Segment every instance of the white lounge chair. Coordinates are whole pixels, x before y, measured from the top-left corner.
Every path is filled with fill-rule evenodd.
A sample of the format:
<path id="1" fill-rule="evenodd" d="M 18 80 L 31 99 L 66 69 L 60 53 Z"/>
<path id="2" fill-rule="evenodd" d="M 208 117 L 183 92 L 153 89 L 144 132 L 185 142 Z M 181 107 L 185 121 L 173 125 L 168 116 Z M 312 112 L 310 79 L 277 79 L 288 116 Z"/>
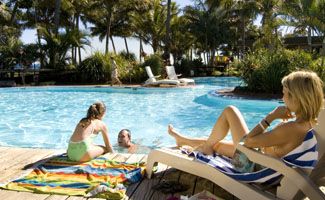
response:
<path id="1" fill-rule="evenodd" d="M 325 110 L 322 110 L 318 119 L 319 124 L 315 128 L 318 145 L 318 162 L 316 166 L 313 170 L 304 170 L 300 168 L 294 168 L 287 165 L 280 159 L 265 155 L 257 151 L 238 145 L 237 149 L 245 153 L 248 158 L 252 161 L 272 169 L 283 175 L 280 184 L 276 189 L 276 193 L 274 194 L 264 190 L 257 184 L 246 183 L 241 181 L 236 180 L 207 164 L 194 160 L 194 158 L 170 149 L 159 149 L 151 151 L 148 157 L 146 172 L 149 179 L 152 175 L 152 171 L 153 165 L 157 162 L 163 163 L 178 169 L 210 180 L 226 190 L 230 193 L 241 199 L 300 199 L 305 196 L 312 200 L 315 199 L 325 199 L 325 196 L 317 186 L 325 184 L 325 177 L 325 158 L 324 154 L 325 148 Z"/>
<path id="2" fill-rule="evenodd" d="M 152 71 L 150 66 L 146 66 L 145 69 L 149 78 L 145 81 L 145 85 L 158 85 L 163 84 L 174 85 L 178 85 L 176 86 L 180 85 L 180 81 L 176 80 L 170 80 L 166 79 L 160 80 L 156 80 L 156 78 L 160 77 L 160 75 L 156 76 L 153 75 Z"/>
<path id="3" fill-rule="evenodd" d="M 166 71 L 169 79 L 172 80 L 178 80 L 182 83 L 187 84 L 187 85 L 192 84 L 192 85 L 196 83 L 195 82 L 193 79 L 183 78 L 179 78 L 177 77 L 183 75 L 181 74 L 176 74 L 174 66 L 166 66 Z"/>

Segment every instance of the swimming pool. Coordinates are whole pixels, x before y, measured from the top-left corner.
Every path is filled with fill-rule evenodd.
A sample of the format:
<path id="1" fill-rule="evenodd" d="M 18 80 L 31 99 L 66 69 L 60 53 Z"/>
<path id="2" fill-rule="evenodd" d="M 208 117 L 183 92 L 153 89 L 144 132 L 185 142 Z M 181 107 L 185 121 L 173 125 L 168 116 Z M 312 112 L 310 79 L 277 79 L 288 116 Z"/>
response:
<path id="1" fill-rule="evenodd" d="M 167 133 L 167 126 L 170 122 L 178 130 L 186 135 L 198 137 L 208 136 L 217 118 L 226 105 L 236 105 L 243 113 L 250 129 L 263 117 L 275 107 L 281 104 L 276 100 L 252 100 L 215 96 L 208 94 L 212 91 L 241 84 L 239 78 L 229 77 L 219 77 L 217 78 L 195 78 L 197 86 L 193 88 L 121 88 L 99 87 L 77 87 L 73 86 L 47 87 L 5 88 L 0 88 L 0 146 L 6 146 L 48 148 L 62 149 L 67 147 L 67 143 L 78 121 L 85 116 L 89 105 L 98 100 L 104 101 L 107 107 L 107 113 L 103 121 L 108 125 L 110 138 L 113 145 L 116 145 L 117 135 L 120 129 L 127 128 L 131 130 L 133 140 L 137 143 L 155 148 L 163 146 L 175 145 L 174 141 Z M 97 137 L 95 142 L 102 143 L 102 137 Z"/>

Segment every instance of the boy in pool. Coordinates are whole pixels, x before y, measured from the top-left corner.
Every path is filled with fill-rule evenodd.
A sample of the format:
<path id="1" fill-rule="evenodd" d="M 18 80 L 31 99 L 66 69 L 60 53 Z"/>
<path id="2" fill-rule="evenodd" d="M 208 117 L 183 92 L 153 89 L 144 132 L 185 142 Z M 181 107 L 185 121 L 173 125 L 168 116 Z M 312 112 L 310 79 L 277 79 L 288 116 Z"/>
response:
<path id="1" fill-rule="evenodd" d="M 123 129 L 119 132 L 118 137 L 118 146 L 125 148 L 127 148 L 129 154 L 130 153 L 147 153 L 151 150 L 149 147 L 136 144 L 132 143 L 131 138 L 131 131 L 128 129 Z"/>
<path id="2" fill-rule="evenodd" d="M 102 120 L 104 116 L 106 111 L 106 105 L 102 102 L 96 102 L 89 107 L 86 117 L 80 120 L 75 129 L 73 134 L 70 139 L 67 151 L 68 158 L 74 161 L 86 162 L 96 157 L 108 152 L 113 152 L 113 149 L 109 139 L 108 130 L 106 124 Z M 100 131 L 102 135 L 105 145 L 106 146 L 94 145 L 92 140 L 97 136 Z"/>
<path id="3" fill-rule="evenodd" d="M 272 111 L 266 116 L 251 130 L 249 130 L 241 113 L 236 107 L 232 106 L 225 108 L 216 122 L 208 139 L 202 138 L 193 138 L 187 137 L 179 133 L 169 124 L 168 130 L 169 134 L 174 137 L 178 146 L 186 145 L 206 154 L 212 154 L 213 152 L 233 158 L 240 157 L 244 157 L 234 153 L 236 152 L 236 146 L 240 141 L 244 142 L 244 145 L 250 148 L 260 148 L 264 154 L 280 158 L 288 154 L 301 144 L 308 133 L 313 131 L 313 127 L 317 122 L 317 118 L 324 105 L 323 82 L 315 72 L 301 71 L 291 73 L 282 79 L 283 93 L 283 100 L 286 106 L 279 106 Z M 284 120 L 271 130 L 265 131 L 276 118 Z M 227 141 L 223 140 L 230 130 L 232 141 Z M 242 168 L 245 169 L 251 163 L 241 163 Z M 287 119 L 293 119 L 290 121 Z"/>
<path id="4" fill-rule="evenodd" d="M 128 153 L 135 153 L 137 150 L 137 145 L 131 142 L 131 131 L 128 129 L 123 129 L 119 132 L 118 137 L 118 145 L 121 147 L 126 148 L 128 149 Z"/>

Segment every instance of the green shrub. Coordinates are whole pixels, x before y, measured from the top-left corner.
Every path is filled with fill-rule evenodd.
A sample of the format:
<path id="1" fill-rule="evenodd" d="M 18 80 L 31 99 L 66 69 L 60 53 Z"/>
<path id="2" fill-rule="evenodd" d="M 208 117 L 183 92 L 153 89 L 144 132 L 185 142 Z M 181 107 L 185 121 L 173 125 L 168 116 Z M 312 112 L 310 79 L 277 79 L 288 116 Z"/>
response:
<path id="1" fill-rule="evenodd" d="M 154 75 L 159 75 L 163 73 L 164 75 L 165 71 L 164 73 L 165 70 L 163 66 L 164 66 L 163 61 L 160 55 L 156 54 L 153 54 L 146 58 L 146 59 L 142 65 L 143 69 L 146 66 L 150 66 L 152 71 Z"/>
<path id="2" fill-rule="evenodd" d="M 146 72 L 143 66 L 141 65 L 137 65 L 132 68 L 132 69 L 129 73 L 129 81 L 132 83 L 141 83 L 148 79 Z"/>
<path id="3" fill-rule="evenodd" d="M 311 70 L 315 71 L 321 79 L 325 82 L 325 57 L 321 57 L 317 59 L 313 61 L 313 62 L 310 68 L 311 68 Z"/>
<path id="4" fill-rule="evenodd" d="M 183 57 L 180 64 L 176 63 L 175 66 L 175 68 L 176 72 L 182 74 L 184 76 L 190 76 L 190 72 L 191 70 L 195 70 L 196 67 L 200 67 L 204 65 L 203 64 L 202 59 L 196 59 L 192 60 L 184 58 Z"/>
<path id="5" fill-rule="evenodd" d="M 260 49 L 256 51 L 249 54 L 240 62 L 236 64 L 239 68 L 243 79 L 246 84 L 249 91 L 259 92 L 276 93 L 281 93 L 282 89 L 281 81 L 283 77 L 293 71 L 301 69 L 308 69 L 312 62 L 311 55 L 302 51 L 298 50 L 294 51 L 282 49 L 278 49 L 277 51 L 269 51 L 265 49 Z"/>
<path id="6" fill-rule="evenodd" d="M 130 61 L 131 62 L 135 62 L 136 60 L 136 55 L 133 53 L 127 53 L 126 51 L 122 51 L 119 53 L 119 57 L 120 56 L 126 60 Z"/>
<path id="7" fill-rule="evenodd" d="M 110 64 L 108 59 L 109 57 L 99 52 L 95 52 L 94 54 L 82 61 L 78 67 L 77 68 L 79 74 L 82 82 L 85 83 L 103 83 L 107 81 L 111 71 L 107 70 L 110 69 Z"/>

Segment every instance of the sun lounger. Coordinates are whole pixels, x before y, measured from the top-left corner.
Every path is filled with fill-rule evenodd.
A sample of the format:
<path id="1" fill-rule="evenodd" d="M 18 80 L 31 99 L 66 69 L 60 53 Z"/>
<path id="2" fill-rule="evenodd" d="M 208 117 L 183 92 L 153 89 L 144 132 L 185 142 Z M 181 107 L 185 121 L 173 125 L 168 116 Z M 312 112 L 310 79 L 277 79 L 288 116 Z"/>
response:
<path id="1" fill-rule="evenodd" d="M 180 81 L 176 80 L 171 80 L 165 79 L 161 80 L 157 80 L 155 79 L 161 76 L 154 76 L 150 67 L 151 66 L 147 66 L 145 67 L 148 77 L 150 77 L 146 80 L 145 85 L 159 85 L 163 84 L 172 85 L 178 85 L 176 86 L 180 85 Z"/>
<path id="2" fill-rule="evenodd" d="M 169 79 L 172 80 L 176 80 L 180 81 L 180 82 L 185 84 L 188 85 L 193 84 L 191 85 L 195 84 L 195 81 L 193 79 L 183 78 L 179 78 L 177 77 L 183 75 L 181 74 L 176 74 L 174 66 L 166 66 L 166 71 Z"/>
<path id="3" fill-rule="evenodd" d="M 205 163 L 198 161 L 199 160 L 180 153 L 180 150 L 174 150 L 169 148 L 153 150 L 149 154 L 147 162 L 147 175 L 150 179 L 152 175 L 152 166 L 157 162 L 163 163 L 178 169 L 210 180 L 234 195 L 241 199 L 294 199 L 306 196 L 312 199 L 325 199 L 325 196 L 318 187 L 318 185 L 324 184 L 325 170 L 324 166 L 325 160 L 323 157 L 325 149 L 325 123 L 321 123 L 325 121 L 325 112 L 323 109 L 319 117 L 319 124 L 314 128 L 315 132 L 313 135 L 317 138 L 318 146 L 318 162 L 314 169 L 305 169 L 298 167 L 293 167 L 284 162 L 283 160 L 266 155 L 238 144 L 237 149 L 243 152 L 251 161 L 267 167 L 277 173 L 282 174 L 282 179 L 280 179 L 280 186 L 277 186 L 275 194 L 265 191 L 265 185 L 257 184 L 243 181 L 239 181 L 223 172 Z M 304 156 L 309 157 L 305 153 Z"/>

